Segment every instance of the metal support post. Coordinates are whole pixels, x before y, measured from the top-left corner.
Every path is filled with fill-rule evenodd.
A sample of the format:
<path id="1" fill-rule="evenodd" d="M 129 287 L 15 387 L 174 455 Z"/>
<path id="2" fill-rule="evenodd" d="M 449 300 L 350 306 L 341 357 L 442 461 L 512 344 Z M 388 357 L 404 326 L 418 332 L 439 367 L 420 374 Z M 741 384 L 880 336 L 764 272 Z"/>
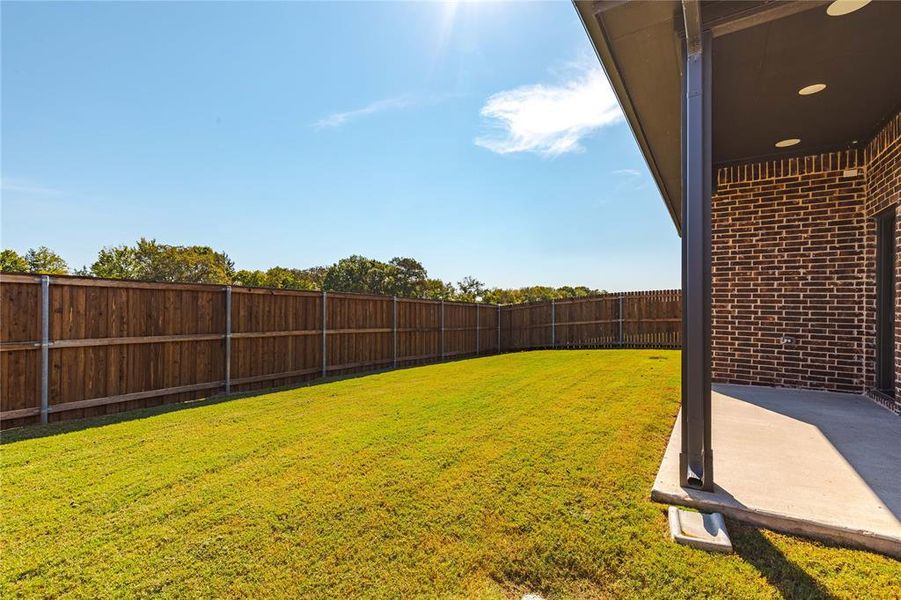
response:
<path id="1" fill-rule="evenodd" d="M 445 357 L 445 304 L 443 299 L 440 304 L 440 357 L 443 361 Z"/>
<path id="2" fill-rule="evenodd" d="M 325 378 L 327 371 L 327 292 L 323 290 L 322 293 L 322 326 L 321 349 L 322 360 L 321 371 L 321 376 Z"/>
<path id="3" fill-rule="evenodd" d="M 683 86 L 682 156 L 683 160 L 682 249 L 682 285 L 684 300 L 683 322 L 681 447 L 680 460 L 680 482 L 682 486 L 710 491 L 714 489 L 711 441 L 711 350 L 710 346 L 711 274 L 711 222 L 710 209 L 712 190 L 711 115 L 711 33 L 701 31 L 697 1 L 685 0 L 683 4 L 686 20 L 686 53 Z"/>
<path id="4" fill-rule="evenodd" d="M 232 289 L 230 285 L 225 288 L 225 354 L 224 358 L 225 366 L 225 394 L 230 394 L 231 390 L 231 354 L 232 332 Z"/>
<path id="5" fill-rule="evenodd" d="M 392 327 L 393 343 L 393 368 L 397 368 L 398 357 L 397 346 L 398 339 L 397 336 L 398 335 L 397 328 L 397 297 L 393 295 L 393 323 Z"/>
<path id="6" fill-rule="evenodd" d="M 476 303 L 476 355 L 478 355 L 480 346 L 480 306 Z"/>
<path id="7" fill-rule="evenodd" d="M 555 301 L 556 300 L 552 299 L 550 304 L 551 312 L 551 347 L 556 348 L 556 306 Z"/>
<path id="8" fill-rule="evenodd" d="M 41 290 L 41 308 L 40 312 L 41 318 L 41 372 L 40 421 L 42 425 L 48 423 L 49 402 L 49 295 L 50 278 L 46 275 L 40 276 Z"/>
<path id="9" fill-rule="evenodd" d="M 623 296 L 621 293 L 618 298 L 618 310 L 619 332 L 619 336 L 618 336 L 620 348 L 624 347 L 624 323 L 623 300 Z"/>

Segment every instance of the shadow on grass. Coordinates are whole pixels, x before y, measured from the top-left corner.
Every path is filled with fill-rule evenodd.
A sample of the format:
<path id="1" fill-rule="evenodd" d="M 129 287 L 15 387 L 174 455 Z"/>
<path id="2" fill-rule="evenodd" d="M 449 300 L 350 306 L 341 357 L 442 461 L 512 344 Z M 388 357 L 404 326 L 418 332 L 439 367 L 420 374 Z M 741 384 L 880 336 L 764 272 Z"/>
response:
<path id="1" fill-rule="evenodd" d="M 440 365 L 462 361 L 500 356 L 494 352 L 481 355 L 465 355 L 447 358 L 443 361 L 418 363 L 401 365 L 396 368 L 377 369 L 330 376 L 282 386 L 215 396 L 193 400 L 163 404 L 157 406 L 85 418 L 57 421 L 44 426 L 31 424 L 0 431 L 0 446 L 27 440 L 45 437 L 150 417 L 177 411 L 187 410 L 234 400 L 331 383 L 420 367 Z"/>
<path id="2" fill-rule="evenodd" d="M 773 586 L 786 598 L 821 599 L 836 598 L 814 578 L 785 556 L 783 552 L 767 539 L 761 531 L 752 527 L 742 525 L 734 521 L 729 521 L 728 525 L 735 552 L 745 561 L 756 569 Z"/>
<path id="3" fill-rule="evenodd" d="M 316 386 L 340 381 L 365 377 L 401 369 L 381 369 L 379 370 L 332 376 L 283 386 L 216 396 L 181 402 L 176 402 L 145 408 L 92 417 L 59 421 L 44 425 L 27 425 L 0 432 L 0 446 L 19 442 L 105 426 L 213 405 L 234 400 L 255 397 L 289 390 Z M 402 369 L 425 365 L 412 365 Z"/>
<path id="4" fill-rule="evenodd" d="M 509 350 L 502 353 L 487 353 L 480 355 L 464 355 L 448 357 L 441 361 L 406 364 L 393 368 L 378 369 L 325 377 L 294 384 L 231 394 L 227 396 L 220 395 L 182 402 L 174 402 L 146 408 L 119 412 L 111 414 L 52 422 L 47 425 L 29 424 L 0 431 L 0 446 L 24 441 L 157 416 L 171 412 L 193 409 L 238 399 L 259 396 L 288 390 L 314 386 L 390 372 L 428 366 L 433 366 L 470 360 L 530 352 L 524 348 L 523 350 Z M 654 358 L 666 358 L 662 356 Z"/>

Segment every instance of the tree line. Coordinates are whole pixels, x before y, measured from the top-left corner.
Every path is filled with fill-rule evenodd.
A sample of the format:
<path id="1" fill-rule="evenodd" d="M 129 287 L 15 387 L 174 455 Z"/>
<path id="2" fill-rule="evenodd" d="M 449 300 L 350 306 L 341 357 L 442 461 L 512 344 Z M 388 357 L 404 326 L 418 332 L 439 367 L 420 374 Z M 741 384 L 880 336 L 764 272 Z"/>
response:
<path id="1" fill-rule="evenodd" d="M 224 253 L 207 246 L 182 246 L 165 244 L 142 238 L 133 244 L 101 248 L 93 264 L 72 271 L 62 257 L 45 246 L 29 249 L 23 255 L 9 248 L 0 251 L 0 272 L 59 275 L 70 274 L 80 276 L 160 282 L 203 283 L 301 290 L 318 290 L 393 295 L 405 297 L 505 304 L 598 295 L 605 291 L 582 286 L 531 286 L 519 288 L 490 288 L 474 277 L 468 276 L 455 283 L 430 277 L 424 266 L 416 259 L 397 256 L 386 262 L 357 255 L 346 257 L 329 266 L 302 268 L 273 267 L 266 270 L 236 270 L 233 261 Z"/>

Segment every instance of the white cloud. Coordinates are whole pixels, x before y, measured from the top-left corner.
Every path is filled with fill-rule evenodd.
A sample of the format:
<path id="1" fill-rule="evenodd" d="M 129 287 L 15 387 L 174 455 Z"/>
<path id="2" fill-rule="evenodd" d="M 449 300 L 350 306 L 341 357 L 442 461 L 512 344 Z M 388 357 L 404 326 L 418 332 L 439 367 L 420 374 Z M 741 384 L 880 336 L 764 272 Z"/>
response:
<path id="1" fill-rule="evenodd" d="M 353 120 L 366 116 L 385 111 L 404 108 L 412 106 L 415 102 L 414 98 L 407 95 L 379 100 L 371 103 L 364 107 L 357 109 L 344 112 L 335 112 L 320 119 L 312 125 L 318 129 L 339 127 Z"/>
<path id="2" fill-rule="evenodd" d="M 636 169 L 627 168 L 625 169 L 618 169 L 611 172 L 612 174 L 617 175 L 623 175 L 635 177 L 641 175 L 640 171 Z"/>
<path id="3" fill-rule="evenodd" d="M 477 145 L 500 154 L 520 152 L 532 152 L 549 157 L 583 150 L 581 140 L 602 128 L 623 121 L 623 114 L 603 72 L 593 58 L 575 66 L 568 79 L 557 85 L 539 84 L 524 86 L 496 93 L 488 98 L 480 113 L 491 132 L 474 140 Z"/>
<path id="4" fill-rule="evenodd" d="M 3 178 L 0 182 L 0 190 L 11 192 L 16 192 L 24 194 L 34 195 L 57 196 L 62 194 L 62 191 L 44 186 L 27 180 L 12 178 Z"/>

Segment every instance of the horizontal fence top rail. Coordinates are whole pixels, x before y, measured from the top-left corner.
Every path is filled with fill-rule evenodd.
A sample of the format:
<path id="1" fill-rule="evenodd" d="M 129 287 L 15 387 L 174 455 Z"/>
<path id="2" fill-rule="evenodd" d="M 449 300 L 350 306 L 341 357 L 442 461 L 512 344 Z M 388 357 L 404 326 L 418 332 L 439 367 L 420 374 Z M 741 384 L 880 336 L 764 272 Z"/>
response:
<path id="1" fill-rule="evenodd" d="M 101 278 L 67 275 L 49 275 L 50 285 L 65 285 L 91 287 L 110 287 L 136 289 L 183 290 L 215 292 L 231 288 L 232 293 L 284 295 L 313 297 L 321 298 L 322 290 L 301 290 L 281 288 L 257 287 L 228 284 L 158 282 L 139 280 Z M 425 303 L 439 305 L 443 303 L 450 306 L 488 307 L 493 308 L 504 305 L 492 303 L 396 296 L 397 302 L 406 302 Z M 31 283 L 39 286 L 44 275 L 0 272 L 0 286 L 4 283 Z M 329 298 L 370 299 L 390 302 L 395 296 L 356 292 L 332 291 L 326 290 Z"/>

